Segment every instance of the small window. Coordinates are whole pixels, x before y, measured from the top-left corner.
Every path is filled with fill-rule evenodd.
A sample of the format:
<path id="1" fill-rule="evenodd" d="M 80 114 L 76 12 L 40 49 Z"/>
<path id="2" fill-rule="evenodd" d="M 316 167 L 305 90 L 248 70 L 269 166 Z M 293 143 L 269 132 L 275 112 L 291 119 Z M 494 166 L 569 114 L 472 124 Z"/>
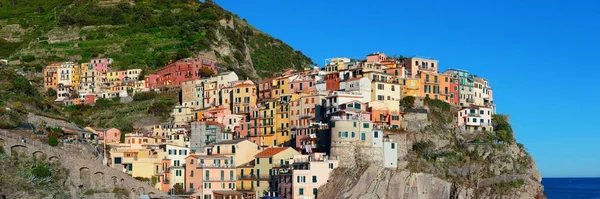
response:
<path id="1" fill-rule="evenodd" d="M 317 176 L 312 176 L 312 181 L 313 183 L 317 183 Z"/>
<path id="2" fill-rule="evenodd" d="M 369 123 L 363 123 L 363 128 L 369 128 Z"/>

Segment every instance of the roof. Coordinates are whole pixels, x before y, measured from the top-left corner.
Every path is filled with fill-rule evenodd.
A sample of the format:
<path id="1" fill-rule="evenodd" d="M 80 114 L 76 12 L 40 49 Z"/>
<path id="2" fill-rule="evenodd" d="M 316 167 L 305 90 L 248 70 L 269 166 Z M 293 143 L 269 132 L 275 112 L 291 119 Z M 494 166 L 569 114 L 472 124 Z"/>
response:
<path id="1" fill-rule="evenodd" d="M 247 139 L 238 139 L 236 140 L 227 140 L 216 143 L 213 144 L 215 145 L 230 144 L 236 144 L 244 141 Z"/>
<path id="2" fill-rule="evenodd" d="M 245 163 L 241 165 L 237 166 L 237 168 L 254 168 L 255 166 L 255 160 L 251 160 L 251 161 Z"/>
<path id="3" fill-rule="evenodd" d="M 270 157 L 280 153 L 290 148 L 291 147 L 280 147 L 276 148 L 269 148 L 264 150 L 256 155 L 254 156 L 257 157 Z"/>

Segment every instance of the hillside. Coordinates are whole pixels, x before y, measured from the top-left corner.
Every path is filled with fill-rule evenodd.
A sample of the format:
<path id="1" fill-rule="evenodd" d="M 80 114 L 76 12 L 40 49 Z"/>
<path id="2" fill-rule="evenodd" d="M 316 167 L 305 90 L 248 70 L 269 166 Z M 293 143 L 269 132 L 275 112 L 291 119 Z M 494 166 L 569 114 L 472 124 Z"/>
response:
<path id="1" fill-rule="evenodd" d="M 477 198 L 504 198 L 508 199 L 519 198 L 545 198 L 540 175 L 531 156 L 527 153 L 523 145 L 516 142 L 513 136 L 513 131 L 506 116 L 494 114 L 493 121 L 495 133 L 471 133 L 461 132 L 457 127 L 452 113 L 458 108 L 438 100 L 427 100 L 423 103 L 414 103 L 417 109 L 422 108 L 428 110 L 428 114 L 408 113 L 404 116 L 402 123 L 408 128 L 404 131 L 397 132 L 385 132 L 388 137 L 398 143 L 398 169 L 384 169 L 380 164 L 369 161 L 367 156 L 358 154 L 355 156 L 356 165 L 348 167 L 340 167 L 334 171 L 330 181 L 319 189 L 319 198 L 401 198 L 405 199 L 414 198 L 448 199 Z"/>
<path id="2" fill-rule="evenodd" d="M 40 71 L 43 65 L 53 61 L 72 61 L 83 62 L 98 57 L 110 57 L 114 59 L 116 69 L 143 68 L 152 71 L 163 66 L 171 60 L 187 57 L 198 54 L 221 61 L 220 69 L 228 69 L 236 71 L 239 75 L 253 79 L 266 76 L 286 68 L 300 68 L 313 64 L 310 59 L 288 45 L 254 28 L 244 20 L 220 7 L 211 1 L 202 2 L 191 0 L 148 1 L 102 0 L 89 1 L 79 0 L 0 0 L 0 58 L 5 57 L 9 59 L 11 65 L 18 66 L 30 71 Z"/>

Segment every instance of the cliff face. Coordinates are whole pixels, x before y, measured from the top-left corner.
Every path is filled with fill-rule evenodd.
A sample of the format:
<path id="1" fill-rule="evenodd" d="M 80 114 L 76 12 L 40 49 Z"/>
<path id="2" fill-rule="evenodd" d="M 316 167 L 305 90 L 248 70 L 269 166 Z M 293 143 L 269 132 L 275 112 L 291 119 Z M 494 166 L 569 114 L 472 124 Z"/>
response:
<path id="1" fill-rule="evenodd" d="M 524 150 L 524 146 L 515 142 L 510 127 L 501 126 L 508 123 L 507 117 L 494 117 L 496 133 L 469 133 L 461 132 L 454 124 L 452 117 L 451 110 L 442 110 L 434 106 L 421 106 L 429 113 L 408 113 L 403 119 L 403 125 L 406 129 L 399 132 L 385 132 L 388 137 L 398 143 L 398 169 L 385 169 L 377 158 L 371 158 L 367 155 L 357 155 L 348 160 L 339 160 L 350 164 L 341 164 L 346 166 L 335 169 L 328 183 L 319 188 L 319 198 L 389 198 L 393 199 L 400 198 L 410 199 L 415 198 L 448 199 L 465 198 L 545 198 L 541 181 L 541 176 L 537 170 L 531 156 Z"/>

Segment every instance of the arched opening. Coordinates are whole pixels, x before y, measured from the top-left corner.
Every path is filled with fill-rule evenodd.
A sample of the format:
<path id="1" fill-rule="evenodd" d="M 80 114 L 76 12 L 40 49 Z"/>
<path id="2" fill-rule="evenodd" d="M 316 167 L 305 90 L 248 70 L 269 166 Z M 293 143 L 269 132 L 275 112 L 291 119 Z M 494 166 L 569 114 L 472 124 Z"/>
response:
<path id="1" fill-rule="evenodd" d="M 96 172 L 95 174 L 94 172 L 93 180 L 95 189 L 104 189 L 105 185 L 104 174 L 103 172 Z"/>
<path id="2" fill-rule="evenodd" d="M 81 167 L 79 170 L 80 183 L 80 187 L 84 189 L 86 189 L 90 188 L 91 178 L 90 169 L 86 167 Z"/>
<path id="3" fill-rule="evenodd" d="M 42 161 L 46 159 L 46 156 L 44 152 L 40 151 L 36 151 L 32 153 L 34 160 L 38 161 Z"/>
<path id="4" fill-rule="evenodd" d="M 22 145 L 15 145 L 11 147 L 11 155 L 16 156 L 26 154 L 27 148 L 26 146 Z"/>

